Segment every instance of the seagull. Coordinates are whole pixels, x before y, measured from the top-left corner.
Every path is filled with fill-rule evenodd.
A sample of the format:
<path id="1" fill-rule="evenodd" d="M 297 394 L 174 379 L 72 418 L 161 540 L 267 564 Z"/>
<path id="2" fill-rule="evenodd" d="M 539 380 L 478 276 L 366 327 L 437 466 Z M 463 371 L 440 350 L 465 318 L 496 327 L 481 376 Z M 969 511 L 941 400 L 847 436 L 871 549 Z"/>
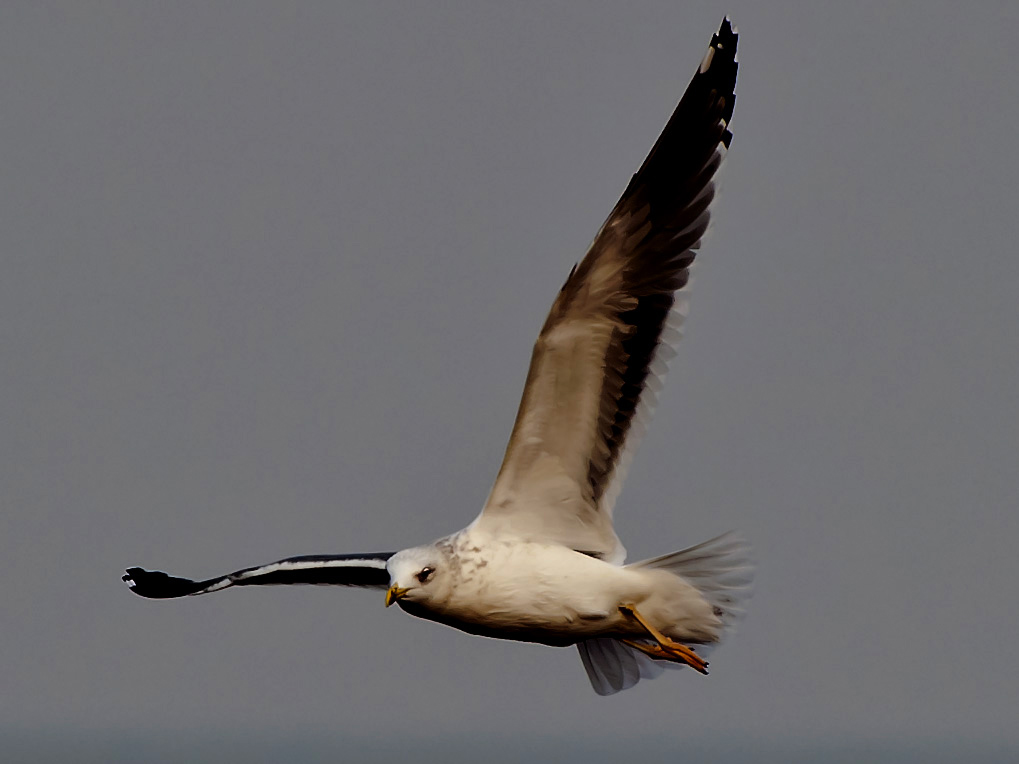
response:
<path id="1" fill-rule="evenodd" d="M 557 296 L 535 344 L 521 402 L 501 467 L 481 514 L 466 528 L 436 541 L 397 552 L 298 556 L 200 581 L 132 567 L 122 577 L 138 596 L 160 599 L 199 595 L 239 586 L 294 584 L 337 585 L 385 590 L 385 606 L 396 604 L 407 613 L 477 635 L 557 646 L 576 645 L 593 689 L 606 696 L 660 675 L 664 669 L 686 667 L 707 674 L 706 656 L 742 614 L 754 576 L 747 543 L 731 534 L 652 559 L 624 565 L 626 553 L 613 528 L 613 508 L 634 449 L 644 431 L 683 320 L 690 269 L 708 227 L 716 175 L 732 137 L 729 127 L 735 100 L 737 32 L 726 17 L 715 35 L 689 86 L 653 148 L 600 229 L 585 257 L 573 268 Z"/>

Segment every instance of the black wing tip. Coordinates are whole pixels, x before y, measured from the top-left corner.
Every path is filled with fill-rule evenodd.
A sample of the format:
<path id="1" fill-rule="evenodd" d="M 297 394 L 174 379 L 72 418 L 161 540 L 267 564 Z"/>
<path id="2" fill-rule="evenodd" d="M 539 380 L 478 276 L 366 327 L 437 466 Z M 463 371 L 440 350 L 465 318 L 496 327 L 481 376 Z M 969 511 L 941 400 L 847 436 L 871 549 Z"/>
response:
<path id="1" fill-rule="evenodd" d="M 137 567 L 132 567 L 127 569 L 122 579 L 135 594 L 149 599 L 164 599 L 185 596 L 195 592 L 202 587 L 193 580 L 171 576 L 164 572 L 158 571 L 150 571 Z"/>
<path id="2" fill-rule="evenodd" d="M 730 19 L 727 15 L 723 20 L 718 30 L 712 37 L 710 47 L 716 55 L 723 60 L 731 61 L 735 61 L 736 57 L 739 35 L 737 28 L 732 24 Z"/>
<path id="3" fill-rule="evenodd" d="M 713 42 L 720 41 L 724 44 L 727 41 L 734 41 L 738 39 L 738 29 L 732 24 L 730 16 L 726 15 L 723 19 Z"/>
<path id="4" fill-rule="evenodd" d="M 710 44 L 701 65 L 699 73 L 704 74 L 711 72 L 717 73 L 726 78 L 731 77 L 735 81 L 735 73 L 738 68 L 737 53 L 739 35 L 727 16 L 723 21 L 718 31 L 712 36 Z"/>
<path id="5" fill-rule="evenodd" d="M 739 63 L 737 59 L 738 33 L 727 15 L 723 20 L 719 29 L 712 37 L 710 45 L 699 68 L 695 82 L 699 79 L 704 83 L 703 87 L 716 91 L 720 99 L 723 119 L 726 125 L 731 121 L 736 98 L 735 91 Z M 732 133 L 726 128 L 722 134 L 721 141 L 728 150 L 732 139 Z"/>

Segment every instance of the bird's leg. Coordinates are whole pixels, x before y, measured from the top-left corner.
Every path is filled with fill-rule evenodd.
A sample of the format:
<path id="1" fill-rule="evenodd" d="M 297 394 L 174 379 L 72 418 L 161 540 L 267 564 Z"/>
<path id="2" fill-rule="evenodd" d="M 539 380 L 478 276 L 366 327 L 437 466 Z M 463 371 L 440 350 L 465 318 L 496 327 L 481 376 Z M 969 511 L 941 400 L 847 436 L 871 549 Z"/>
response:
<path id="1" fill-rule="evenodd" d="M 708 663 L 686 646 L 680 644 L 678 650 L 673 648 L 656 644 L 649 644 L 623 638 L 623 643 L 646 654 L 656 660 L 666 660 L 685 664 L 690 666 L 700 673 L 708 675 L 707 669 Z"/>
<path id="2" fill-rule="evenodd" d="M 661 659 L 684 663 L 702 674 L 707 674 L 708 663 L 686 646 L 669 638 L 658 630 L 639 613 L 633 605 L 621 605 L 619 609 L 623 615 L 639 624 L 658 644 L 650 645 L 630 640 L 623 640 L 624 643 L 656 659 Z"/>

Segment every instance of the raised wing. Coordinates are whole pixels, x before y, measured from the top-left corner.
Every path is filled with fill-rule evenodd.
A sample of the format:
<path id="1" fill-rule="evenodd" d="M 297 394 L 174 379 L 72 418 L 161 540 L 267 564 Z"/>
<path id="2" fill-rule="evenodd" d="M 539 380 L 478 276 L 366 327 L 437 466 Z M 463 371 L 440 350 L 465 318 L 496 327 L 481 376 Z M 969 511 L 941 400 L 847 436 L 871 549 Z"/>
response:
<path id="1" fill-rule="evenodd" d="M 676 308 L 676 293 L 686 286 L 695 251 L 708 227 L 710 205 L 715 193 L 713 179 L 731 139 L 728 127 L 735 101 L 737 35 L 726 18 L 665 129 L 597 235 L 587 255 L 571 273 L 553 305 L 535 345 L 523 396 L 500 472 L 477 524 L 495 533 L 560 543 L 619 563 L 626 555 L 612 527 L 612 508 L 633 449 L 653 405 L 655 392 L 671 347 L 678 339 L 681 317 Z"/>
<path id="2" fill-rule="evenodd" d="M 361 555 L 308 555 L 289 558 L 266 565 L 248 568 L 229 574 L 201 581 L 170 576 L 164 572 L 150 571 L 135 567 L 127 569 L 123 579 L 135 594 L 149 598 L 162 599 L 209 593 L 233 586 L 262 585 L 334 585 L 385 589 L 389 584 L 389 574 L 386 567 L 387 560 L 395 553 L 390 552 Z"/>

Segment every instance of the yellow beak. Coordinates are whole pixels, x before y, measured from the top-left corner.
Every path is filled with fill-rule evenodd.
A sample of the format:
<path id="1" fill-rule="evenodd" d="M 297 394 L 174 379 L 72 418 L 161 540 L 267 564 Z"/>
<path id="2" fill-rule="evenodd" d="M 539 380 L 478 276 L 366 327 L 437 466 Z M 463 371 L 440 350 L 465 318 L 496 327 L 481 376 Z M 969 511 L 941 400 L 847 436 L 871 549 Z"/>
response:
<path id="1" fill-rule="evenodd" d="M 405 596 L 409 590 L 398 586 L 395 584 L 388 589 L 385 601 L 385 605 L 387 608 L 397 601 Z"/>

